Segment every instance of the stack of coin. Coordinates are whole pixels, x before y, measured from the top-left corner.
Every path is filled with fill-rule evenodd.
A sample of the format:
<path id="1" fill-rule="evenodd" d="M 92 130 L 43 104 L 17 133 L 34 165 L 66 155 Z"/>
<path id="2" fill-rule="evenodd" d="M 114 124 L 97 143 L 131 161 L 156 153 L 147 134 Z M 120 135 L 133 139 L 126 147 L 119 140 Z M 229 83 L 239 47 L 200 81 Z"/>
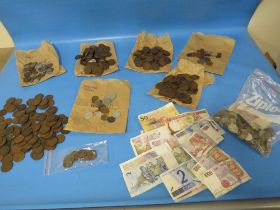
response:
<path id="1" fill-rule="evenodd" d="M 42 158 L 44 154 L 44 150 L 54 150 L 57 144 L 62 143 L 65 139 L 65 135 L 70 131 L 63 130 L 63 129 L 69 118 L 62 114 L 56 115 L 57 107 L 54 106 L 53 96 L 51 95 L 44 96 L 43 94 L 38 94 L 33 98 L 29 99 L 25 105 L 21 99 L 17 99 L 13 97 L 8 99 L 2 110 L 0 110 L 0 159 L 2 162 L 1 170 L 4 172 L 10 171 L 13 165 L 13 161 L 16 162 L 22 161 L 27 153 L 31 150 L 31 159 L 38 160 Z M 11 115 L 11 118 L 5 118 L 6 113 L 7 114 Z"/>
<path id="2" fill-rule="evenodd" d="M 120 117 L 120 112 L 115 112 L 110 115 L 110 111 L 109 106 L 112 102 L 117 96 L 117 94 L 113 92 L 111 92 L 102 100 L 97 96 L 93 96 L 91 100 L 92 107 L 98 108 L 97 109 L 96 116 L 100 117 L 101 120 L 111 123 L 115 122 L 118 117 Z"/>
<path id="3" fill-rule="evenodd" d="M 235 134 L 241 139 L 243 140 L 261 153 L 265 155 L 269 153 L 271 151 L 272 139 L 274 135 L 274 132 L 271 126 L 264 129 L 255 129 L 245 120 L 244 120 L 242 116 L 232 111 L 226 110 L 218 112 L 214 116 L 214 120 L 216 121 L 222 126 L 226 128 L 231 132 Z"/>
<path id="4" fill-rule="evenodd" d="M 26 82 L 33 82 L 34 80 L 38 80 L 40 81 L 46 74 L 50 74 L 54 71 L 53 64 L 49 63 L 45 64 L 47 63 L 30 62 L 30 63 L 24 65 L 23 72 L 23 81 Z"/>
<path id="5" fill-rule="evenodd" d="M 145 46 L 144 48 L 133 53 L 134 57 L 134 62 L 137 67 L 141 67 L 145 70 L 154 70 L 156 71 L 160 69 L 160 67 L 162 67 L 172 62 L 169 56 L 171 55 L 170 52 L 167 51 L 158 46 L 152 48 Z"/>
<path id="6" fill-rule="evenodd" d="M 89 161 L 94 160 L 97 156 L 97 152 L 94 150 L 82 149 L 80 150 L 71 152 L 71 153 L 66 156 L 65 157 L 63 162 L 63 166 L 64 168 L 68 168 L 72 167 L 75 162 L 79 160 L 80 161 Z"/>
<path id="7" fill-rule="evenodd" d="M 201 64 L 205 64 L 211 66 L 213 65 L 213 63 L 211 59 L 211 57 L 220 58 L 222 57 L 222 53 L 214 53 L 206 51 L 204 49 L 200 49 L 195 52 L 193 52 L 187 53 L 188 58 L 189 57 L 197 57 L 198 59 L 197 63 Z"/>
<path id="8" fill-rule="evenodd" d="M 81 56 L 80 54 L 75 57 L 76 60 L 80 59 L 80 64 L 84 66 L 84 73 L 87 74 L 101 75 L 103 74 L 105 70 L 109 69 L 110 65 L 113 65 L 117 62 L 113 59 L 106 59 L 112 55 L 110 47 L 103 44 L 99 44 L 98 46 L 94 45 L 92 45 L 84 50 Z"/>
<path id="9" fill-rule="evenodd" d="M 170 75 L 164 78 L 163 81 L 159 82 L 155 87 L 159 90 L 159 95 L 164 96 L 171 99 L 175 99 L 187 104 L 191 104 L 192 103 L 192 99 L 191 95 L 196 94 L 198 90 L 198 86 L 197 81 L 199 79 L 199 75 L 179 74 L 177 75 Z"/>

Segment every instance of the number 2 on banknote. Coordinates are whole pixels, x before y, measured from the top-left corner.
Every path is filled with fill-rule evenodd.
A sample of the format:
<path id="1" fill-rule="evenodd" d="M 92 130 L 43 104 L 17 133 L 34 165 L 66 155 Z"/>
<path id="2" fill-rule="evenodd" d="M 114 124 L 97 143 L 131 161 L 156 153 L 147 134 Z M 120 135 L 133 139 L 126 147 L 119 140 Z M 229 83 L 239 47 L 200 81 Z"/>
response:
<path id="1" fill-rule="evenodd" d="M 181 184 L 183 184 L 189 181 L 186 179 L 184 171 L 180 170 L 178 170 L 177 173 L 177 175 L 180 175 L 181 173 Z"/>

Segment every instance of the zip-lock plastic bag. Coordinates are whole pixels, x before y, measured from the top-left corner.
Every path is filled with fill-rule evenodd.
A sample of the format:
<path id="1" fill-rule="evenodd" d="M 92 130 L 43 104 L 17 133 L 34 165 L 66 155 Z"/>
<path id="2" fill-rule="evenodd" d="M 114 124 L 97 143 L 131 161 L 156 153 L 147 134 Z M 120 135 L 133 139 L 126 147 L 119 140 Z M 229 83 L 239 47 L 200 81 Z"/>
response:
<path id="1" fill-rule="evenodd" d="M 250 145 L 263 155 L 267 155 L 271 152 L 271 148 L 274 143 L 279 140 L 280 136 L 280 85 L 277 83 L 269 76 L 260 70 L 256 69 L 247 79 L 242 89 L 236 102 L 228 107 L 227 109 L 219 112 L 214 115 L 214 119 L 220 124 L 225 127 L 231 132 L 236 134 L 241 139 Z"/>
<path id="2" fill-rule="evenodd" d="M 103 140 L 105 141 L 101 141 L 80 146 L 76 147 L 66 148 L 59 150 L 48 151 L 45 157 L 44 175 L 48 176 L 52 174 L 61 172 L 70 171 L 82 168 L 96 166 L 96 165 L 108 162 L 108 147 L 107 140 Z"/>

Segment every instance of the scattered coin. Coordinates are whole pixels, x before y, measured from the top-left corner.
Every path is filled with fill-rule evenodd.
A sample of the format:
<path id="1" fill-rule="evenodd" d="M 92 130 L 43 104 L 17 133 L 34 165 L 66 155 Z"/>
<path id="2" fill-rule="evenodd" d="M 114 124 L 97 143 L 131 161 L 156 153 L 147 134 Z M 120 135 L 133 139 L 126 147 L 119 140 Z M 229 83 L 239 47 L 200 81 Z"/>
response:
<path id="1" fill-rule="evenodd" d="M 65 124 L 67 123 L 68 119 L 65 115 L 56 115 L 57 109 L 54 105 L 53 95 L 44 96 L 43 94 L 39 94 L 32 98 L 27 100 L 27 104 L 22 104 L 22 100 L 13 97 L 8 99 L 1 114 L 0 125 L 0 154 L 2 165 L 1 170 L 4 172 L 10 171 L 13 166 L 13 162 L 19 162 L 23 160 L 26 154 L 31 150 L 31 159 L 38 160 L 42 158 L 45 150 L 55 149 L 57 144 L 62 143 L 65 139 L 64 135 L 70 132 L 63 130 Z M 6 108 L 12 113 L 13 118 L 4 118 L 7 113 Z M 12 105 L 16 107 L 13 112 L 11 108 L 8 108 Z M 42 109 L 38 113 L 37 109 Z"/>
<path id="2" fill-rule="evenodd" d="M 211 52 L 201 48 L 202 49 L 199 49 L 194 52 L 187 53 L 187 57 L 196 57 L 198 58 L 197 63 L 201 64 L 205 64 L 211 66 L 213 65 L 213 63 L 211 59 L 212 58 L 220 58 L 222 57 L 222 53 L 218 52 L 218 53 Z"/>
<path id="3" fill-rule="evenodd" d="M 53 64 L 49 63 L 41 63 L 35 62 L 32 62 L 25 64 L 23 70 L 23 75 L 22 75 L 24 83 L 33 82 L 34 80 L 38 80 L 40 81 L 45 75 L 50 74 L 54 71 L 53 66 Z"/>
<path id="4" fill-rule="evenodd" d="M 111 123 L 115 122 L 116 118 L 112 116 L 111 116 L 107 118 L 107 121 Z"/>

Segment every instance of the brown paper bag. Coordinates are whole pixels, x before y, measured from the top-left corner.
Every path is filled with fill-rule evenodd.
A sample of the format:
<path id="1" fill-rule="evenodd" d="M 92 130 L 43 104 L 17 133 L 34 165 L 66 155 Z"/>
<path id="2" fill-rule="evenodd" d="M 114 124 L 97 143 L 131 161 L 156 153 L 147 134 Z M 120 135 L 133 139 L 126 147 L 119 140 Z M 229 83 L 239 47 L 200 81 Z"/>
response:
<path id="1" fill-rule="evenodd" d="M 105 70 L 103 74 L 102 75 L 106 75 L 114 72 L 118 70 L 118 64 L 116 52 L 115 47 L 113 42 L 107 41 L 98 41 L 100 42 L 92 43 L 93 44 L 87 43 L 82 43 L 80 46 L 80 54 L 82 54 L 85 49 L 92 45 L 96 45 L 103 44 L 109 47 L 110 47 L 110 51 L 112 55 L 106 59 L 113 59 L 117 62 L 113 65 L 111 65 L 110 64 L 109 69 Z M 77 60 L 76 62 L 75 69 L 74 71 L 76 76 L 91 76 L 95 77 L 96 76 L 100 76 L 100 75 L 88 74 L 84 73 L 84 66 L 80 64 L 80 60 Z"/>
<path id="2" fill-rule="evenodd" d="M 197 82 L 198 84 L 198 89 L 197 94 L 193 95 L 191 95 L 192 99 L 192 103 L 191 104 L 187 104 L 175 99 L 171 99 L 164 96 L 159 95 L 158 90 L 155 86 L 150 90 L 148 94 L 160 99 L 164 101 L 170 102 L 171 101 L 180 105 L 186 107 L 194 109 L 196 108 L 199 102 L 201 96 L 202 90 L 204 83 L 204 72 L 205 68 L 202 65 L 196 64 L 192 62 L 187 60 L 181 59 L 173 70 L 166 75 L 166 77 L 170 75 L 187 74 L 194 74 L 199 76 L 199 78 Z"/>
<path id="3" fill-rule="evenodd" d="M 138 36 L 134 47 L 127 62 L 126 67 L 126 68 L 141 72 L 148 73 L 153 73 L 166 72 L 170 71 L 172 63 L 173 53 L 173 45 L 169 34 L 167 34 L 163 36 L 158 36 L 151 34 L 143 32 L 140 32 Z M 133 58 L 133 53 L 137 51 L 137 50 L 141 50 L 144 46 L 152 47 L 159 46 L 168 51 L 170 54 L 169 58 L 171 59 L 171 63 L 166 65 L 162 67 L 158 70 L 157 71 L 153 70 L 148 70 L 150 71 L 145 70 L 141 67 L 137 67 L 134 63 Z"/>
<path id="4" fill-rule="evenodd" d="M 21 87 L 22 86 L 28 86 L 33 85 L 46 80 L 54 76 L 57 76 L 61 74 L 65 73 L 66 70 L 59 64 L 59 58 L 57 53 L 55 49 L 52 44 L 47 41 L 43 41 L 42 40 L 41 45 L 38 49 L 23 51 L 25 50 L 17 50 L 16 53 L 16 63 L 18 71 L 19 79 Z M 52 63 L 53 65 L 54 70 L 51 74 L 47 74 L 39 80 L 35 80 L 32 82 L 24 82 L 23 79 L 23 69 L 25 64 L 29 63 L 31 62 Z"/>
<path id="5" fill-rule="evenodd" d="M 125 133 L 126 129 L 130 95 L 130 85 L 127 80 L 111 79 L 106 80 L 96 79 L 91 80 L 84 80 L 81 84 L 76 100 L 74 104 L 67 124 L 65 128 L 67 130 L 79 132 L 92 133 Z M 98 96 L 100 100 L 106 98 L 106 96 L 114 91 L 117 95 L 116 97 L 109 106 L 109 115 L 115 112 L 120 112 L 120 117 L 115 119 L 117 120 L 112 123 L 102 120 L 96 113 L 99 111 L 94 107 L 92 105 L 92 96 Z"/>
<path id="6" fill-rule="evenodd" d="M 232 52 L 235 44 L 235 40 L 231 38 L 224 36 L 209 35 L 205 35 L 201 33 L 193 33 L 187 44 L 186 44 L 179 57 L 179 59 L 187 59 L 193 62 L 198 63 L 199 58 L 194 56 L 194 57 L 187 56 L 188 53 L 195 53 L 196 51 L 200 49 L 204 49 L 206 52 L 211 54 L 211 56 L 206 56 L 211 59 L 212 65 L 209 65 L 205 63 L 201 64 L 206 68 L 206 71 L 221 75 L 223 75 L 225 69 Z M 216 57 L 217 53 L 221 53 L 221 57 Z"/>

